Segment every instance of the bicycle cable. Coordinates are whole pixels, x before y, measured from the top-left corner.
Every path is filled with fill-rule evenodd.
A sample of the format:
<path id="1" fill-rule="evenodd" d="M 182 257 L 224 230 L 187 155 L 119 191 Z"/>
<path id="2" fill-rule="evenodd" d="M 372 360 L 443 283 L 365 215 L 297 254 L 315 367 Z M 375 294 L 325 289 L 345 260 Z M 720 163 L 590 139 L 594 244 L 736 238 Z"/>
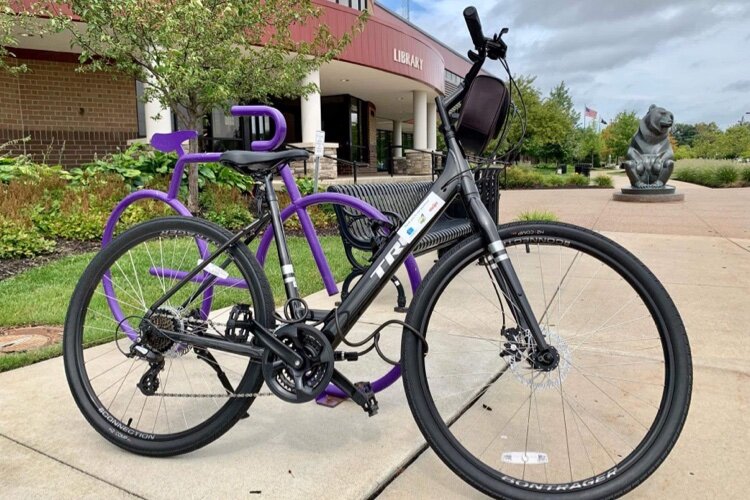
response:
<path id="1" fill-rule="evenodd" d="M 347 341 L 340 333 L 341 329 L 339 321 L 338 308 L 333 311 L 337 329 L 337 333 L 335 339 L 339 340 L 347 346 L 356 348 L 361 347 L 372 340 L 372 345 L 362 351 L 356 352 L 357 356 L 361 356 L 370 353 L 374 348 L 383 361 L 394 366 L 401 363 L 398 361 L 394 361 L 384 354 L 379 344 L 380 339 L 380 335 L 383 329 L 391 325 L 396 324 L 400 325 L 421 340 L 424 346 L 424 354 L 428 353 L 428 344 L 423 334 L 415 328 L 401 320 L 393 319 L 386 321 L 379 326 L 369 335 L 364 339 L 358 342 Z"/>

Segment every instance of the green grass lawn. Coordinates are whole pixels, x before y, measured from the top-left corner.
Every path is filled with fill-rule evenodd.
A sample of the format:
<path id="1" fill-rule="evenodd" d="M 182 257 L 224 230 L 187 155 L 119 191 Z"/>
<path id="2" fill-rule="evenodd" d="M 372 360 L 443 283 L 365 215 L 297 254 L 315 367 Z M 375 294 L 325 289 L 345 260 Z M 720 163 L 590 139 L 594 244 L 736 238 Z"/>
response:
<path id="1" fill-rule="evenodd" d="M 94 253 L 88 253 L 65 258 L 38 268 L 32 269 L 12 278 L 0 282 L 0 328 L 31 325 L 62 325 L 73 289 Z M 289 237 L 288 242 L 294 263 L 300 292 L 304 296 L 322 289 L 323 285 L 305 239 L 301 237 Z M 352 268 L 345 257 L 340 236 L 326 236 L 320 238 L 323 248 L 335 277 L 340 282 Z M 0 372 L 21 366 L 60 354 L 60 345 L 54 345 L 47 348 L 21 353 L 0 355 Z M 269 251 L 266 268 L 276 304 L 281 304 L 286 300 L 275 249 L 273 245 Z M 219 301 L 217 291 L 217 306 L 226 305 L 241 301 L 246 294 L 239 290 L 225 293 Z M 103 297 L 95 296 L 92 307 L 97 300 L 100 306 L 105 303 Z M 87 339 L 96 340 L 95 335 L 90 337 L 87 331 Z M 151 283 L 155 284 L 159 281 L 152 278 Z M 137 263 L 137 267 L 146 267 Z"/>

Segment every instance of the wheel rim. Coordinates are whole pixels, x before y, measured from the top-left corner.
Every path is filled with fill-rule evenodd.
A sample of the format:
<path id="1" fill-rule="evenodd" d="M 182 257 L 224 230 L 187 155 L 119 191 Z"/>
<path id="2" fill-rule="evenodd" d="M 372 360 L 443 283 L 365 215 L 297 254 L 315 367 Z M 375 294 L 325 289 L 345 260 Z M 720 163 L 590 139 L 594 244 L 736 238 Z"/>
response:
<path id="1" fill-rule="evenodd" d="M 95 410 L 111 424 L 120 437 L 129 436 L 154 441 L 171 440 L 199 431 L 231 405 L 240 406 L 244 402 L 228 396 L 228 391 L 217 375 L 214 366 L 219 365 L 233 390 L 241 392 L 255 390 L 259 376 L 259 368 L 245 357 L 213 351 L 202 351 L 162 337 L 151 339 L 149 345 L 163 353 L 166 365 L 157 375 L 159 386 L 154 395 L 147 395 L 138 387 L 149 368 L 149 363 L 140 358 L 125 357 L 133 343 L 127 335 L 127 331 L 136 331 L 145 310 L 176 282 L 153 272 L 154 268 L 189 272 L 205 253 L 216 249 L 219 245 L 207 236 L 181 230 L 177 231 L 151 231 L 126 244 L 118 244 L 116 255 L 110 253 L 106 262 L 100 262 L 90 288 L 84 291 L 83 310 L 76 319 L 72 333 L 77 370 L 85 391 Z M 203 324 L 212 333 L 222 333 L 223 320 L 228 314 L 226 307 L 236 303 L 254 303 L 249 292 L 239 287 L 214 287 L 211 297 L 214 305 L 209 317 L 212 321 L 209 326 L 199 321 L 205 311 L 206 297 L 199 292 L 183 311 L 178 305 L 196 291 L 200 282 L 189 284 L 161 308 L 156 319 L 184 332 L 198 333 L 195 325 Z M 111 299 L 101 281 L 106 272 L 112 289 L 118 291 L 117 302 L 125 322 L 114 320 L 108 303 Z M 234 256 L 227 269 L 233 276 L 244 276 Z M 247 289 L 247 276 L 241 280 Z"/>
<path id="2" fill-rule="evenodd" d="M 632 277 L 627 269 L 590 247 L 573 247 L 561 238 L 547 240 L 539 239 L 527 250 L 522 237 L 506 243 L 510 257 L 535 312 L 548 310 L 542 325 L 551 344 L 557 346 L 561 353 L 560 368 L 548 373 L 531 370 L 522 353 L 519 362 L 498 362 L 499 355 L 510 341 L 505 336 L 493 344 L 485 339 L 462 339 L 452 343 L 467 351 L 471 343 L 492 354 L 485 361 L 491 373 L 482 373 L 482 361 L 469 362 L 475 374 L 473 382 L 460 382 L 462 374 L 451 371 L 446 358 L 455 358 L 452 366 L 459 367 L 468 360 L 457 352 L 458 347 L 434 354 L 435 345 L 451 346 L 445 340 L 453 329 L 453 335 L 473 330 L 475 338 L 482 326 L 492 323 L 481 319 L 482 302 L 487 307 L 487 300 L 457 302 L 468 308 L 459 318 L 469 318 L 465 324 L 458 323 L 445 312 L 455 308 L 456 298 L 450 297 L 450 289 L 467 269 L 477 277 L 482 269 L 486 290 L 478 290 L 476 278 L 462 281 L 473 292 L 497 300 L 482 267 L 474 266 L 478 252 L 441 284 L 442 290 L 430 318 L 425 318 L 430 351 L 424 360 L 419 360 L 429 407 L 444 437 L 477 469 L 499 481 L 530 490 L 563 491 L 572 486 L 585 489 L 618 477 L 651 447 L 666 419 L 674 377 L 668 340 L 661 335 L 665 328 L 663 318 L 652 316 L 656 310 L 653 300 L 643 295 L 646 291 L 632 288 Z M 608 306 L 606 296 L 598 293 L 603 282 L 602 270 L 606 270 L 614 281 L 630 289 L 633 301 Z M 554 292 L 558 289 L 556 280 L 544 280 L 543 268 L 554 258 L 557 278 L 564 277 L 571 261 L 574 265 L 563 281 L 559 298 Z M 576 313 L 581 321 L 566 324 L 566 316 L 577 308 L 581 310 L 581 295 L 594 297 L 587 306 L 588 314 Z M 591 260 L 595 256 L 601 258 L 599 274 L 593 268 L 586 274 L 581 255 Z M 442 341 L 429 326 L 431 319 L 438 317 L 445 325 Z M 557 425 L 548 424 L 555 398 L 560 409 L 556 412 Z M 484 436 L 477 431 L 489 421 L 496 425 Z M 453 378 L 452 396 L 439 377 Z M 618 331 L 618 347 L 609 349 L 614 344 L 607 330 Z M 541 303 L 549 305 L 554 296 L 559 313 Z M 605 357 L 619 362 L 609 362 L 603 371 L 601 361 Z M 618 411 L 602 411 L 603 401 Z M 577 281 L 583 293 L 571 293 Z M 628 310 L 631 321 L 621 318 L 624 310 Z M 620 414 L 620 420 L 609 421 L 613 413 Z M 638 378 L 631 378 L 635 368 L 641 372 Z M 534 249 L 553 249 L 547 255 Z M 607 264 L 616 265 L 617 272 L 607 268 Z M 634 310 L 632 303 L 639 301 L 641 307 Z M 639 351 L 628 346 L 640 344 Z M 650 323 L 650 328 L 644 328 L 644 320 Z M 519 341 L 509 343 L 522 347 Z M 560 459 L 562 447 L 567 450 Z"/>

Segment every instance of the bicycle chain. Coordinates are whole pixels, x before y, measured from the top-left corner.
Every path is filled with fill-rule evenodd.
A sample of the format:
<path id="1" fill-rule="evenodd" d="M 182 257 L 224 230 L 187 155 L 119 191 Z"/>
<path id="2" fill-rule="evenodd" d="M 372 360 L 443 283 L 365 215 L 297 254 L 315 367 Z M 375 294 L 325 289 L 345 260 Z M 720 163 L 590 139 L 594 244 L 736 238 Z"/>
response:
<path id="1" fill-rule="evenodd" d="M 247 393 L 223 394 L 200 394 L 178 393 L 156 393 L 147 397 L 171 397 L 194 398 L 249 398 L 260 397 L 273 396 L 273 393 L 269 392 Z"/>

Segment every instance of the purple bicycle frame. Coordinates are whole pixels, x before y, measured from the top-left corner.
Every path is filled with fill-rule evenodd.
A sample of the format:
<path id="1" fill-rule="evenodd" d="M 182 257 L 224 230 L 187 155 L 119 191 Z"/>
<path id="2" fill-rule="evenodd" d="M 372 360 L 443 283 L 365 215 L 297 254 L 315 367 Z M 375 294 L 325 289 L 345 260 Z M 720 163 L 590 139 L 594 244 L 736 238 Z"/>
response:
<path id="1" fill-rule="evenodd" d="M 373 219 L 388 222 L 387 218 L 374 207 L 359 199 L 347 195 L 325 192 L 302 197 L 288 164 L 280 167 L 280 175 L 292 202 L 280 213 L 283 221 L 296 214 L 328 294 L 333 295 L 338 294 L 338 288 L 309 215 L 306 210 L 310 206 L 323 203 L 339 204 L 351 207 Z M 185 153 L 181 143 L 199 136 L 196 131 L 178 131 L 167 134 L 154 134 L 150 143 L 155 149 L 165 152 L 177 152 L 178 159 L 167 191 L 145 190 L 133 192 L 124 198 L 115 208 L 107 221 L 102 239 L 102 247 L 106 246 L 112 239 L 117 222 L 127 207 L 138 200 L 151 199 L 165 203 L 182 216 L 193 216 L 177 198 L 184 169 L 187 164 L 215 162 L 219 161 L 221 153 Z M 233 106 L 230 113 L 235 116 L 267 116 L 275 121 L 275 134 L 269 141 L 252 141 L 250 149 L 258 151 L 270 151 L 282 144 L 286 134 L 286 123 L 282 114 L 276 109 L 266 106 Z M 102 282 L 111 312 L 129 338 L 134 342 L 138 335 L 127 322 L 117 300 L 111 278 L 108 272 Z M 201 305 L 201 315 L 207 318 L 211 307 L 214 286 L 245 286 L 241 279 L 227 278 L 215 281 L 214 285 L 206 290 Z M 393 384 L 400 376 L 400 366 L 396 365 L 383 376 L 372 382 L 373 391 L 378 392 Z M 417 290 L 421 282 L 421 275 L 415 259 L 411 254 L 404 263 L 413 293 Z M 262 237 L 255 256 L 260 264 L 264 265 L 270 244 L 274 238 L 273 229 L 269 225 Z M 157 277 L 176 280 L 184 278 L 188 273 L 169 269 L 151 268 L 149 273 Z M 325 394 L 333 397 L 346 398 L 345 394 L 331 384 L 326 390 Z M 195 240 L 202 257 L 207 257 L 207 246 L 202 240 Z M 201 282 L 208 277 L 201 274 L 195 277 L 194 281 Z"/>

